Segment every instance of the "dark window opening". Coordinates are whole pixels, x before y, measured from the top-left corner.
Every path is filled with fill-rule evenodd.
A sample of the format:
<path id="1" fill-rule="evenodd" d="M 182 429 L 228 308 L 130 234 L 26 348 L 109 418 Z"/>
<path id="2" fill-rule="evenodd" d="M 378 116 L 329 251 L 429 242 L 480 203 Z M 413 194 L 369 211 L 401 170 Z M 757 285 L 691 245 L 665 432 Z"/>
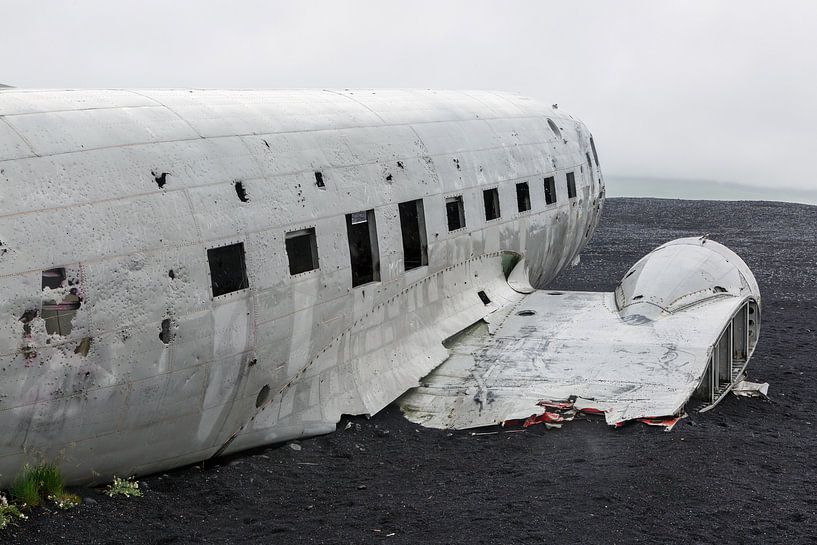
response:
<path id="1" fill-rule="evenodd" d="M 214 297 L 249 288 L 245 262 L 245 255 L 243 243 L 237 243 L 231 245 L 208 249 L 207 254 L 210 269 L 212 292 Z"/>
<path id="2" fill-rule="evenodd" d="M 478 294 L 477 294 L 484 305 L 487 305 L 491 303 L 490 299 L 484 291 L 478 291 Z"/>
<path id="3" fill-rule="evenodd" d="M 498 191 L 497 187 L 483 191 L 485 214 L 486 222 L 500 217 L 500 208 Z"/>
<path id="4" fill-rule="evenodd" d="M 575 198 L 577 194 L 576 191 L 575 176 L 573 172 L 568 172 L 566 175 L 567 180 L 567 184 L 568 198 Z"/>
<path id="5" fill-rule="evenodd" d="M 593 165 L 589 153 L 586 153 L 586 159 L 591 177 L 593 176 Z"/>
<path id="6" fill-rule="evenodd" d="M 463 200 L 462 196 L 451 197 L 446 198 L 446 209 L 448 228 L 449 232 L 463 228 L 466 226 L 464 212 Z"/>
<path id="7" fill-rule="evenodd" d="M 325 189 L 325 184 L 323 178 L 322 172 L 318 171 L 315 171 L 314 173 L 316 181 L 316 185 L 318 188 Z"/>
<path id="8" fill-rule="evenodd" d="M 597 167 L 599 166 L 599 161 L 595 146 L 593 137 L 591 135 L 590 140 L 590 142 L 591 148 L 595 162 Z"/>
<path id="9" fill-rule="evenodd" d="M 428 264 L 427 249 L 427 239 L 424 213 L 423 200 L 419 199 L 398 204 L 400 218 L 404 259 L 404 269 L 408 270 L 423 266 Z"/>
<path id="10" fill-rule="evenodd" d="M 310 228 L 286 233 L 285 238 L 286 251 L 288 256 L 290 274 L 294 275 L 309 271 L 314 270 L 319 268 L 315 228 Z"/>
<path id="11" fill-rule="evenodd" d="M 247 203 L 249 199 L 246 193 L 246 190 L 244 186 L 242 181 L 235 181 L 234 185 L 236 193 L 241 202 Z"/>
<path id="12" fill-rule="evenodd" d="M 557 200 L 556 190 L 555 183 L 555 179 L 552 177 L 548 177 L 544 179 L 545 200 L 547 205 L 554 204 Z"/>
<path id="13" fill-rule="evenodd" d="M 528 182 L 516 183 L 516 192 L 518 207 L 518 211 L 521 212 L 527 211 L 531 209 L 531 203 L 529 187 Z"/>
<path id="14" fill-rule="evenodd" d="M 380 266 L 376 224 L 374 210 L 367 210 L 346 215 L 347 230 L 352 272 L 352 287 L 380 280 Z"/>

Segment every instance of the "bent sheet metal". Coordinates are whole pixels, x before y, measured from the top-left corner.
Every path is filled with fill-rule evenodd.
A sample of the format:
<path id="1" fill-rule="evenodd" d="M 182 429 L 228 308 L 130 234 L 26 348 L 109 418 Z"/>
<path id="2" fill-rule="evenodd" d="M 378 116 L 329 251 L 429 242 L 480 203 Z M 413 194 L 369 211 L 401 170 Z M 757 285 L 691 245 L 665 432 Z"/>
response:
<path id="1" fill-rule="evenodd" d="M 690 398 L 710 408 L 743 379 L 745 366 L 755 346 L 759 324 L 759 291 L 748 267 L 734 253 L 716 242 L 696 238 L 676 240 L 657 249 L 636 264 L 612 293 L 533 291 L 447 342 L 451 356 L 399 402 L 408 418 L 434 428 L 471 428 L 518 420 L 530 423 L 560 424 L 580 411 L 602 413 L 610 426 L 633 420 L 672 428 Z"/>

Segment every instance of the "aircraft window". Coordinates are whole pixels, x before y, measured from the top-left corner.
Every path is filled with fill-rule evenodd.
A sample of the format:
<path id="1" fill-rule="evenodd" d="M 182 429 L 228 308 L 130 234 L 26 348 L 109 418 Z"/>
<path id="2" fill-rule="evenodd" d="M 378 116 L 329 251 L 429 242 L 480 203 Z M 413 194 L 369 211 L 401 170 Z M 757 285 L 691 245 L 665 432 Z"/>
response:
<path id="1" fill-rule="evenodd" d="M 315 171 L 314 173 L 316 181 L 316 185 L 318 188 L 325 189 L 325 184 L 323 178 L 322 172 L 318 171 Z"/>
<path id="2" fill-rule="evenodd" d="M 294 275 L 313 270 L 318 269 L 319 267 L 315 228 L 309 228 L 301 230 L 289 232 L 285 234 L 285 244 L 288 257 L 290 274 Z"/>
<path id="3" fill-rule="evenodd" d="M 240 201 L 245 203 L 249 201 L 249 199 L 246 193 L 246 189 L 245 189 L 242 181 L 235 181 L 234 185 L 236 193 Z"/>
<path id="4" fill-rule="evenodd" d="M 374 210 L 367 210 L 346 215 L 346 221 L 352 273 L 352 287 L 380 280 L 380 267 L 376 223 Z"/>
<path id="5" fill-rule="evenodd" d="M 500 217 L 500 208 L 498 192 L 498 188 L 491 188 L 483 191 L 485 214 L 486 221 L 494 220 Z"/>
<path id="6" fill-rule="evenodd" d="M 428 263 L 426 229 L 425 223 L 423 201 L 419 199 L 398 204 L 401 226 L 405 271 L 429 264 Z"/>
<path id="7" fill-rule="evenodd" d="M 446 209 L 448 226 L 449 232 L 463 228 L 466 226 L 464 214 L 463 200 L 462 196 L 456 196 L 454 197 L 450 197 L 446 199 Z"/>
<path id="8" fill-rule="evenodd" d="M 43 300 L 41 310 L 41 316 L 45 322 L 46 331 L 48 334 L 67 335 L 71 332 L 73 319 L 81 305 L 81 300 L 76 287 L 72 287 L 60 300 Z M 72 283 L 67 280 L 66 268 L 54 268 L 42 272 L 42 289 L 57 289 L 69 287 Z"/>
<path id="9" fill-rule="evenodd" d="M 518 211 L 521 212 L 527 211 L 531 209 L 531 203 L 530 196 L 529 187 L 527 182 L 524 182 L 516 184 L 516 192 L 518 207 Z"/>
<path id="10" fill-rule="evenodd" d="M 576 192 L 575 177 L 574 172 L 569 172 L 566 174 L 567 182 L 568 198 L 575 198 L 577 194 Z"/>
<path id="11" fill-rule="evenodd" d="M 592 136 L 590 136 L 590 142 L 591 148 L 595 162 L 597 167 L 599 166 L 599 162 L 598 157 L 595 146 L 594 141 Z"/>
<path id="12" fill-rule="evenodd" d="M 551 130 L 557 138 L 561 139 L 561 134 L 560 130 L 553 120 L 549 119 L 548 117 L 547 122 Z"/>
<path id="13" fill-rule="evenodd" d="M 240 243 L 208 249 L 207 254 L 210 270 L 212 292 L 215 297 L 248 288 L 249 284 L 246 272 L 244 245 Z"/>
<path id="14" fill-rule="evenodd" d="M 548 177 L 544 179 L 545 198 L 547 206 L 554 203 L 558 200 L 557 199 L 555 184 L 555 179 L 552 177 Z"/>

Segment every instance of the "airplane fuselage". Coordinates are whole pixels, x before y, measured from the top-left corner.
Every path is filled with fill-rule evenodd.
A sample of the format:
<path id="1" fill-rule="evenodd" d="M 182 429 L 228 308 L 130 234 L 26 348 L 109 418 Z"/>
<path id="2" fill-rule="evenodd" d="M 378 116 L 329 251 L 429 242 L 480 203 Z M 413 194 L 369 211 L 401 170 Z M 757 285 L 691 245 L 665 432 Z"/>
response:
<path id="1" fill-rule="evenodd" d="M 32 91 L 12 89 L 0 92 L 0 483 L 6 484 L 26 461 L 57 460 L 68 481 L 90 482 L 118 475 L 151 472 L 255 446 L 331 431 L 342 414 L 373 414 L 405 392 L 448 356 L 440 342 L 484 317 L 510 293 L 507 275 L 521 257 L 529 283 L 543 286 L 577 257 L 597 225 L 604 198 L 604 186 L 590 133 L 580 121 L 528 99 L 503 93 L 430 91 L 222 91 L 190 90 Z"/>

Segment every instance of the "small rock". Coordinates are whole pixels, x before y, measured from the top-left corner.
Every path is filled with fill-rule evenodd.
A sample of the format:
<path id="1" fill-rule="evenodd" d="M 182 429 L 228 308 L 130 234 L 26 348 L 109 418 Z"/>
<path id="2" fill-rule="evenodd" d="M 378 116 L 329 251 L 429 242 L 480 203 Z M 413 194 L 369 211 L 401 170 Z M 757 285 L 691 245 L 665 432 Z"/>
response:
<path id="1" fill-rule="evenodd" d="M 390 431 L 386 429 L 378 429 L 377 431 L 377 435 L 381 437 L 385 437 L 389 435 Z"/>
<path id="2" fill-rule="evenodd" d="M 97 500 L 94 499 L 90 497 L 85 497 L 82 502 L 88 505 L 95 505 L 98 503 Z"/>
<path id="3" fill-rule="evenodd" d="M 367 489 L 367 486 L 362 484 L 357 487 L 358 490 L 363 490 Z"/>
<path id="4" fill-rule="evenodd" d="M 289 446 L 292 450 L 297 451 L 301 451 L 302 449 L 301 445 L 294 443 L 290 443 Z"/>

